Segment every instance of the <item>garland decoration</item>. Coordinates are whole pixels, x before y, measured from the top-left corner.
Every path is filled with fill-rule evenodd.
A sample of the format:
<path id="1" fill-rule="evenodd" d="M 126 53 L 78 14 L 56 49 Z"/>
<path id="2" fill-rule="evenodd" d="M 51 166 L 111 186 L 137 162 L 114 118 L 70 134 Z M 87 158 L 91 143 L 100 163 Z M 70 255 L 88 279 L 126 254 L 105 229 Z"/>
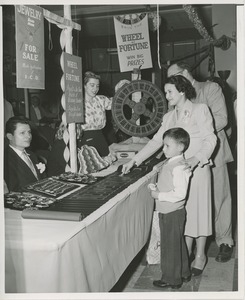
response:
<path id="1" fill-rule="evenodd" d="M 214 45 L 212 44 L 210 44 L 209 49 L 210 47 L 209 51 L 209 55 L 208 70 L 210 74 L 210 78 L 213 78 L 215 75 L 215 60 L 214 49 Z"/>
<path id="2" fill-rule="evenodd" d="M 183 8 L 186 12 L 187 13 L 190 20 L 203 38 L 207 41 L 213 43 L 214 41 L 214 40 L 209 34 L 203 24 L 201 20 L 198 15 L 196 8 L 195 8 L 191 5 L 183 5 Z"/>
<path id="3" fill-rule="evenodd" d="M 215 47 L 218 47 L 222 49 L 222 50 L 226 50 L 230 48 L 231 44 L 231 41 L 236 42 L 236 40 L 229 37 L 225 35 L 222 35 L 219 39 L 215 39 L 212 37 L 210 35 L 203 24 L 202 20 L 199 18 L 197 10 L 191 5 L 183 5 L 183 8 L 186 12 L 187 13 L 190 20 L 203 38 L 208 42 L 212 43 Z"/>
<path id="4" fill-rule="evenodd" d="M 148 15 L 149 25 L 149 29 L 154 32 L 158 30 L 161 24 L 161 18 L 158 12 L 149 12 Z"/>

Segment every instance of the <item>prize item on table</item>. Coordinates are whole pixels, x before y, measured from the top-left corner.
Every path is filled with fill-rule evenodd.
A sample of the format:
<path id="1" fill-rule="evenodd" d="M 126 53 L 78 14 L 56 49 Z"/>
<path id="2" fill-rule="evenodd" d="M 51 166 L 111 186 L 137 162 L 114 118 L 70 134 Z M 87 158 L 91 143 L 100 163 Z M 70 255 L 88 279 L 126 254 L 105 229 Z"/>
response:
<path id="1" fill-rule="evenodd" d="M 34 210 L 41 209 L 45 209 L 47 208 L 55 202 L 57 201 L 56 199 L 30 193 L 26 192 L 11 192 L 4 195 L 4 204 L 6 208 L 8 208 L 18 210 L 22 210 L 27 208 L 30 209 Z"/>
<path id="2" fill-rule="evenodd" d="M 119 166 L 117 171 L 106 176 L 91 185 L 87 185 L 81 189 L 74 192 L 62 198 L 62 200 L 51 207 L 47 210 L 54 211 L 78 212 L 86 217 L 88 216 L 115 196 L 124 190 L 140 178 L 148 173 L 152 170 L 153 166 L 160 162 L 154 157 L 148 161 L 146 165 L 142 164 L 141 166 L 132 168 L 131 172 L 122 176 L 122 166 Z"/>
<path id="3" fill-rule="evenodd" d="M 103 169 L 108 167 L 110 164 L 109 162 L 101 157 L 95 147 L 86 145 L 84 145 L 80 148 L 82 149 L 78 149 L 78 158 L 80 166 L 79 173 L 82 174 L 89 174 L 95 172 L 97 172 Z"/>
<path id="4" fill-rule="evenodd" d="M 58 176 L 54 176 L 51 178 L 67 182 L 71 182 L 81 184 L 91 184 L 97 181 L 98 179 L 92 175 L 90 174 L 83 175 L 83 174 L 76 173 L 70 172 L 67 172 L 63 173 Z"/>
<path id="5" fill-rule="evenodd" d="M 114 154 L 116 154 L 117 159 L 122 159 L 126 158 L 128 159 L 132 159 L 137 152 L 133 151 L 118 151 Z"/>
<path id="6" fill-rule="evenodd" d="M 24 187 L 25 190 L 36 193 L 39 193 L 53 197 L 59 197 L 78 188 L 80 186 L 74 183 L 65 182 L 56 180 L 51 177 L 51 178 L 47 178 L 36 182 L 27 186 Z"/>

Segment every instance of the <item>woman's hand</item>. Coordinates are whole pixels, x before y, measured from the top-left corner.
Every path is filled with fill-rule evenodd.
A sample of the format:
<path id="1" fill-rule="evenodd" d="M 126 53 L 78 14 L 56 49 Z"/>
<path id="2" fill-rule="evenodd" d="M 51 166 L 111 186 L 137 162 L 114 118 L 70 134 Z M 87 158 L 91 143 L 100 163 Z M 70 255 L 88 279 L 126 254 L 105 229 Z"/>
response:
<path id="1" fill-rule="evenodd" d="M 189 169 L 191 170 L 189 171 L 193 171 L 199 163 L 199 160 L 194 156 L 188 159 L 183 160 L 183 162 L 182 162 L 185 166 L 184 170 Z"/>
<path id="2" fill-rule="evenodd" d="M 122 174 L 126 174 L 129 173 L 131 168 L 132 168 L 135 163 L 135 162 L 136 161 L 133 160 L 129 161 L 130 162 L 124 164 L 122 167 Z"/>
<path id="3" fill-rule="evenodd" d="M 151 195 L 154 199 L 158 199 L 159 195 L 159 190 L 157 189 L 158 190 L 153 190 L 151 191 Z"/>
<path id="4" fill-rule="evenodd" d="M 159 193 L 159 192 L 158 188 L 156 184 L 151 183 L 148 185 L 148 189 L 151 194 L 151 195 L 154 199 L 158 199 Z"/>
<path id="5" fill-rule="evenodd" d="M 150 185 L 149 183 L 147 187 L 149 192 L 154 191 L 156 191 L 157 187 L 156 184 L 152 183 L 150 183 Z"/>

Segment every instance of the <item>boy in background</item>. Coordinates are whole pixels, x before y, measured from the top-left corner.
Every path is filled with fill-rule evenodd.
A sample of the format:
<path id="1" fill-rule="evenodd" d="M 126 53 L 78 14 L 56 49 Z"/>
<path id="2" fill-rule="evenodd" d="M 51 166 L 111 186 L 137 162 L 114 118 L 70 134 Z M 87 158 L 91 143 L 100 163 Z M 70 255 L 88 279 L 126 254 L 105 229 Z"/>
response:
<path id="1" fill-rule="evenodd" d="M 158 176 L 157 185 L 151 184 L 148 187 L 151 192 L 151 196 L 155 199 L 156 209 L 159 213 L 161 256 L 161 266 L 162 276 L 160 280 L 153 281 L 153 285 L 160 288 L 166 288 L 179 289 L 184 282 L 190 281 L 191 277 L 188 254 L 184 234 L 184 228 L 186 220 L 186 212 L 185 208 L 186 196 L 188 188 L 189 180 L 191 173 L 189 170 L 185 170 L 185 165 L 183 164 L 184 154 L 188 147 L 190 142 L 190 138 L 188 132 L 181 128 L 172 128 L 163 133 L 163 149 L 166 159 Z"/>

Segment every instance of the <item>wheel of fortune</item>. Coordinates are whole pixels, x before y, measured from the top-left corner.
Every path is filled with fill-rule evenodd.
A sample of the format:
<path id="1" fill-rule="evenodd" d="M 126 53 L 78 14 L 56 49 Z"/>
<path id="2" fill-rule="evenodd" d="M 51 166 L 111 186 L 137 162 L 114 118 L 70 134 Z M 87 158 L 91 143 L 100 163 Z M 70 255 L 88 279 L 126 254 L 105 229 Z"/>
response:
<path id="1" fill-rule="evenodd" d="M 112 112 L 113 118 L 117 126 L 125 133 L 132 136 L 142 137 L 149 136 L 157 131 L 161 124 L 163 116 L 167 111 L 167 102 L 164 94 L 157 86 L 149 81 L 143 80 L 135 80 L 130 83 L 123 85 L 116 93 L 113 99 L 112 108 Z M 134 97 L 137 92 L 137 98 Z"/>

